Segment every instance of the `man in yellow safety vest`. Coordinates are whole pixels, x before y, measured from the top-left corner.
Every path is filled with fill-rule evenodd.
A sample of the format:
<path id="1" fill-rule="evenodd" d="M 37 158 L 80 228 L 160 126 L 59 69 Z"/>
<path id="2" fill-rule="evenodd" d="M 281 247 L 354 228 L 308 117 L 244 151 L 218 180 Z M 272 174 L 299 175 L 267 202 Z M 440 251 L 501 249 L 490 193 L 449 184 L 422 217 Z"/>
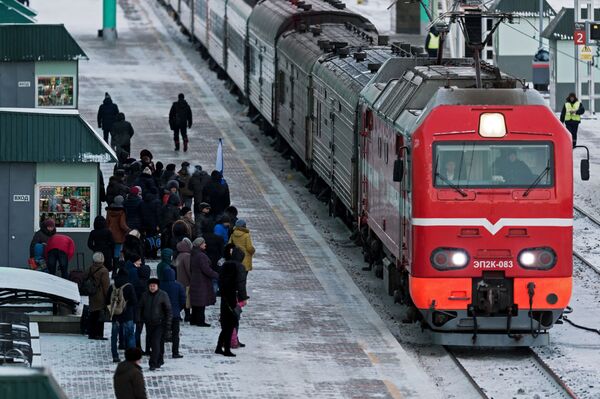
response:
<path id="1" fill-rule="evenodd" d="M 574 93 L 570 93 L 566 100 L 561 112 L 560 120 L 564 123 L 567 129 L 568 129 L 572 136 L 573 147 L 576 147 L 577 135 L 578 127 L 581 121 L 581 116 L 585 111 L 583 104 L 579 101 Z"/>
<path id="2" fill-rule="evenodd" d="M 428 53 L 429 57 L 434 58 L 438 56 L 438 51 L 440 44 L 440 35 L 436 28 L 433 25 L 430 29 L 428 34 L 426 38 L 425 47 Z"/>

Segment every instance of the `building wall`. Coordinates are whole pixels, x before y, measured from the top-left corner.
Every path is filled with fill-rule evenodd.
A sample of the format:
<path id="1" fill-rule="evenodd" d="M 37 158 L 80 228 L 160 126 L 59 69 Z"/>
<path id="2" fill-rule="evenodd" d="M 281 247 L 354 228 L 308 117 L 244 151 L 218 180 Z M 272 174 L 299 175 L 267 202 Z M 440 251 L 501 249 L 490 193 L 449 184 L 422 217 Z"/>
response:
<path id="1" fill-rule="evenodd" d="M 101 213 L 99 208 L 98 193 L 99 186 L 98 177 L 98 163 L 69 164 L 47 163 L 41 163 L 37 165 L 37 184 L 44 183 L 77 183 L 88 184 L 92 186 L 90 224 L 90 228 L 65 229 L 57 228 L 58 232 L 68 235 L 74 240 L 76 247 L 76 253 L 84 253 L 85 265 L 80 265 L 86 267 L 90 265 L 92 253 L 87 247 L 87 241 L 89 233 L 92 229 L 94 218 Z M 74 257 L 69 267 L 75 266 L 77 261 Z M 39 223 L 38 212 L 36 212 L 34 223 Z M 36 203 L 36 209 L 38 209 L 38 203 Z M 36 195 L 36 201 L 38 200 Z"/>
<path id="2" fill-rule="evenodd" d="M 60 108 L 77 108 L 78 88 L 78 66 L 77 61 L 45 61 L 43 62 L 35 62 L 35 76 L 36 78 L 35 83 L 36 97 L 35 106 L 38 107 L 37 95 L 38 77 L 61 77 L 68 76 L 73 77 L 73 96 L 74 100 L 72 106 L 66 106 Z"/>
<path id="3" fill-rule="evenodd" d="M 0 107 L 6 107 L 29 108 L 34 107 L 35 101 L 35 69 L 33 61 L 29 63 L 15 62 L 0 62 Z"/>

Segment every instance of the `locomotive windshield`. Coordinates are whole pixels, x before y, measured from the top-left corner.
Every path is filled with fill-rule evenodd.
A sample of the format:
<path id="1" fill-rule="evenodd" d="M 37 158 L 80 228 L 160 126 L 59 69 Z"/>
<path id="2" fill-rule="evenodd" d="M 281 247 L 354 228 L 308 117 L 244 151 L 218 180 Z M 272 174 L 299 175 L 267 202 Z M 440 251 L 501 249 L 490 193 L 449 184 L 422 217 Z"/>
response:
<path id="1" fill-rule="evenodd" d="M 460 192 L 462 188 L 510 188 L 551 187 L 553 183 L 554 170 L 552 142 L 498 142 L 466 141 L 454 142 L 439 142 L 434 144 L 433 154 L 434 186 L 454 188 Z"/>

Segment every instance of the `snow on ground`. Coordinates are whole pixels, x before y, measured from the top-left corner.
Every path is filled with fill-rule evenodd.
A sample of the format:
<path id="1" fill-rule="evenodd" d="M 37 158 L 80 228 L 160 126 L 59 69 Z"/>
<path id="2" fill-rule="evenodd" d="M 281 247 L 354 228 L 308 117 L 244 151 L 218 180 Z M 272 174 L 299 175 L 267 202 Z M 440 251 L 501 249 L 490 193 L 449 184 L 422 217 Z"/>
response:
<path id="1" fill-rule="evenodd" d="M 391 32 L 392 14 L 394 8 L 388 9 L 389 6 L 395 2 L 392 0 L 347 0 L 346 3 L 347 8 L 367 17 L 377 28 L 380 34 L 388 34 Z"/>

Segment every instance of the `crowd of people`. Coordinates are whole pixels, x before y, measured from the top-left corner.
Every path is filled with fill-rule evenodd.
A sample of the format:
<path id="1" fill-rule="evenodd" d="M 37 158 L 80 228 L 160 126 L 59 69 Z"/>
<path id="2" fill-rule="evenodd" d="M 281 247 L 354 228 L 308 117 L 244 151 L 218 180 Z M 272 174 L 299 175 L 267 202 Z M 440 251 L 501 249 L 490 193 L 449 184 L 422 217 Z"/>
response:
<path id="1" fill-rule="evenodd" d="M 183 357 L 179 349 L 180 326 L 183 321 L 199 327 L 210 327 L 205 314 L 205 307 L 215 305 L 220 295 L 220 320 L 221 328 L 215 353 L 230 357 L 235 356 L 231 349 L 244 346 L 237 337 L 241 308 L 247 304 L 246 275 L 252 268 L 252 258 L 255 251 L 246 221 L 238 217 L 238 210 L 231 205 L 228 185 L 219 171 L 214 170 L 209 176 L 199 164 L 193 167 L 186 161 L 180 165 L 155 163 L 151 152 L 143 149 L 138 158 L 120 157 L 101 199 L 107 203 L 106 216 L 96 216 L 87 244 L 93 255 L 91 265 L 79 282 L 82 293 L 89 296 L 89 317 L 87 333 L 90 340 L 104 340 L 104 322 L 112 322 L 110 342 L 113 362 L 121 362 L 120 350 L 136 348 L 149 357 L 150 370 L 159 369 L 164 362 L 165 342 L 171 342 L 172 359 Z M 30 254 L 32 264 L 46 264 L 45 270 L 54 275 L 60 267 L 61 277 L 68 278 L 68 261 L 75 253 L 75 245 L 68 236 L 56 233 L 56 225 L 51 218 L 42 222 L 31 243 Z M 149 264 L 154 259 L 159 260 L 155 278 Z M 130 352 L 129 360 L 136 358 L 138 352 Z M 142 333 L 145 328 L 145 339 L 142 343 Z"/>

